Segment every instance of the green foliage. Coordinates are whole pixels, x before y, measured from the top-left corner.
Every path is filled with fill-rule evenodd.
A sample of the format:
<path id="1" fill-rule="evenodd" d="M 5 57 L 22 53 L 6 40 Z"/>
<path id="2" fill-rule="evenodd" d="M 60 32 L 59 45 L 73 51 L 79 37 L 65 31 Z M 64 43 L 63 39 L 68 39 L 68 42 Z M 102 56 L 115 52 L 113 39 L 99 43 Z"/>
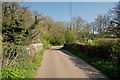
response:
<path id="1" fill-rule="evenodd" d="M 26 46 L 27 46 L 32 43 L 38 43 L 40 42 L 44 44 L 44 48 L 46 48 L 46 49 L 50 47 L 50 44 L 55 45 L 62 45 L 65 43 L 86 43 L 88 44 L 88 39 L 100 38 L 104 37 L 110 20 L 110 17 L 106 15 L 101 16 L 103 15 L 98 16 L 93 24 L 89 25 L 83 20 L 79 17 L 73 18 L 73 19 L 70 24 L 66 25 L 62 22 L 55 21 L 51 18 L 48 16 L 42 16 L 37 12 L 31 13 L 27 7 L 22 7 L 24 6 L 19 5 L 19 3 L 11 2 L 6 2 L 2 3 L 2 34 L 3 38 L 2 38 L 0 33 L 0 42 L 2 39 L 3 43 L 3 53 L 2 51 L 3 59 L 3 78 L 28 78 L 32 77 L 33 73 L 39 64 L 39 61 L 41 61 L 43 54 L 36 55 L 33 61 L 26 48 Z M 68 48 L 77 50 L 86 54 L 89 56 L 94 58 L 93 60 L 87 57 L 83 56 L 86 58 L 84 59 L 91 63 L 95 61 L 94 65 L 99 68 L 103 67 L 104 69 L 103 70 L 103 71 L 111 73 L 109 71 L 113 70 L 117 76 L 115 77 L 118 77 L 116 69 L 117 70 L 119 71 L 118 67 L 113 66 L 113 64 L 117 65 L 116 64 L 120 63 L 120 40 L 118 39 L 98 39 L 96 40 L 95 40 L 93 45 L 79 45 L 76 44 L 67 46 Z M 101 60 L 101 59 L 109 61 L 111 61 L 110 65 Z M 99 58 L 97 63 L 97 61 L 94 57 L 100 58 L 100 61 Z M 109 74 L 113 79 L 115 76 L 110 74 Z M 96 35 L 95 32 L 99 32 Z M 111 64 L 113 67 L 109 67 Z M 106 66 L 108 67 L 109 68 L 104 68 Z M 104 66 L 103 65 L 104 63 L 106 65 Z M 75 54 L 78 55 L 79 57 L 79 54 Z M 34 19 L 33 17 L 34 14 Z M 119 19 L 117 16 L 116 17 Z M 30 74 L 27 73 L 29 72 Z"/>
<path id="2" fill-rule="evenodd" d="M 108 56 L 110 58 L 113 63 L 120 63 L 120 39 L 119 38 L 115 38 L 115 39 L 114 38 L 103 38 L 103 39 L 98 39 L 94 41 L 94 43 L 95 45 L 103 46 L 104 47 L 103 50 L 105 50 L 106 47 L 106 53 L 107 55 L 106 56 Z M 107 53 L 108 53 L 108 54 Z"/>
<path id="3" fill-rule="evenodd" d="M 33 37 L 35 34 L 34 35 L 34 30 L 41 19 L 41 16 L 38 17 L 38 15 L 35 15 L 33 19 L 33 15 L 30 12 L 27 7 L 20 6 L 19 4 L 14 2 L 9 3 L 5 2 L 7 3 L 3 3 L 2 6 L 2 28 L 3 42 L 15 43 L 13 44 L 18 45 L 25 45 L 30 43 L 31 42 L 32 42 Z M 27 20 L 31 20 L 30 23 L 31 21 L 30 25 L 31 24 L 28 28 L 28 26 L 24 26 L 27 24 L 26 19 L 27 17 Z M 26 14 L 30 16 L 29 17 L 25 16 Z M 28 42 L 25 40 L 29 40 L 29 42 Z"/>
<path id="4" fill-rule="evenodd" d="M 110 78 L 113 80 L 119 80 L 120 78 L 119 74 L 120 70 L 120 65 L 119 64 L 115 64 L 109 61 L 107 61 L 103 59 L 95 57 L 89 55 L 84 52 L 83 47 L 82 49 L 78 48 L 79 47 L 72 44 L 65 44 L 63 48 L 64 49 L 69 50 L 69 51 L 73 53 L 71 54 L 73 54 L 84 60 L 89 64 L 95 67 L 101 71 L 105 74 Z M 101 53 L 100 51 L 99 53 Z M 92 52 L 93 54 L 93 51 Z"/>
<path id="5" fill-rule="evenodd" d="M 44 46 L 47 50 L 47 48 L 50 48 L 50 42 L 49 41 L 50 35 L 46 29 L 42 28 L 39 30 L 41 31 L 39 36 L 41 37 L 39 37 L 41 44 L 42 42 Z"/>
<path id="6" fill-rule="evenodd" d="M 120 62 L 120 39 L 109 39 L 111 40 L 107 39 L 100 39 L 95 41 L 94 40 L 94 45 L 89 45 L 75 44 L 65 44 L 65 47 L 70 48 L 74 48 L 72 49 L 78 50 L 84 53 L 85 53 L 90 56 L 100 58 L 111 62 L 115 64 L 119 64 Z"/>
<path id="7" fill-rule="evenodd" d="M 26 60 L 30 60 L 31 57 L 30 56 L 28 53 L 28 51 L 27 51 L 25 46 L 10 44 L 3 44 L 2 52 L 3 50 L 2 54 L 3 58 L 3 63 L 2 63 L 4 68 L 4 66 L 12 66 L 16 64 L 16 62 L 19 63 L 25 62 Z"/>
<path id="8" fill-rule="evenodd" d="M 32 78 L 34 75 L 37 68 L 38 67 L 39 67 L 41 61 L 44 53 L 45 51 L 44 47 L 36 56 L 33 60 L 31 60 L 24 62 L 26 64 L 18 64 L 18 62 L 16 66 L 7 67 L 9 66 L 2 68 L 2 77 L 4 80 L 4 78 L 8 79 L 17 78 Z"/>
<path id="9" fill-rule="evenodd" d="M 28 44 L 31 44 L 36 36 L 38 35 L 38 31 L 35 30 L 38 24 L 41 20 L 41 15 L 35 15 L 33 19 L 33 14 L 29 11 L 27 7 L 20 6 L 18 3 L 14 2 L 5 2 L 3 3 L 2 4 L 2 32 L 3 42 L 2 53 L 3 57 L 2 62 L 2 73 L 3 78 L 28 78 L 32 76 L 34 70 L 38 64 L 37 62 L 37 64 L 33 62 L 32 61 L 32 56 L 29 54 L 27 48 L 26 50 L 26 46 L 28 46 Z M 38 58 L 41 60 L 41 57 L 44 54 L 40 54 L 39 53 L 40 57 L 37 57 L 37 59 L 34 59 L 38 61 Z M 27 21 L 29 21 L 29 25 L 28 23 Z M 29 18 L 28 16 L 29 14 Z M 28 74 L 29 73 L 31 74 Z"/>
<path id="10" fill-rule="evenodd" d="M 77 39 L 77 35 L 76 31 L 72 30 L 68 30 L 67 32 L 66 30 L 65 37 L 66 43 L 76 43 Z"/>
<path id="11" fill-rule="evenodd" d="M 48 30 L 49 34 L 50 34 L 49 41 L 52 45 L 63 45 L 65 42 L 65 37 L 64 30 L 65 32 L 64 25 L 62 22 L 54 22 Z"/>
<path id="12" fill-rule="evenodd" d="M 68 23 L 65 25 L 66 29 L 65 34 L 66 38 L 65 36 L 66 42 L 67 43 L 75 43 L 78 42 L 76 43 L 83 42 L 81 43 L 86 42 L 87 37 L 88 39 L 89 31 L 89 27 L 85 21 L 80 17 L 79 16 L 77 17 L 72 18 L 71 23 Z M 73 40 L 72 41 L 72 39 L 73 39 Z"/>
<path id="13" fill-rule="evenodd" d="M 41 41 L 46 49 L 50 48 L 50 44 L 48 40 L 44 39 L 41 39 L 43 40 Z"/>
<path id="14" fill-rule="evenodd" d="M 10 79 L 15 78 L 24 78 L 23 74 L 21 74 L 21 71 L 17 68 L 9 67 L 7 68 L 8 67 L 2 69 L 2 78 L 10 78 L 8 79 L 12 78 Z"/>
<path id="15" fill-rule="evenodd" d="M 94 44 L 90 45 L 73 44 L 65 44 L 64 47 L 65 49 L 69 50 L 75 55 L 81 58 L 90 64 L 94 66 L 110 77 L 113 80 L 119 80 L 120 78 L 119 74 L 120 68 L 120 64 L 119 66 L 120 60 L 120 39 L 118 38 L 103 38 L 101 39 L 96 39 L 94 40 Z"/>

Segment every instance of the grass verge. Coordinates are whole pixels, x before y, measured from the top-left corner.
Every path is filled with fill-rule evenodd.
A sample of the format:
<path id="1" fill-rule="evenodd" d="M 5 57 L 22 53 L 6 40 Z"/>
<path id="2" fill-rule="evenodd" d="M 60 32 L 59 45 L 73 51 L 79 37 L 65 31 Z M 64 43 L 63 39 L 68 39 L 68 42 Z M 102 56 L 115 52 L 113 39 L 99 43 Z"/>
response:
<path id="1" fill-rule="evenodd" d="M 71 51 L 70 52 L 74 55 L 75 55 L 80 58 L 87 62 L 89 64 L 95 67 L 103 73 L 113 80 L 120 80 L 119 71 L 120 73 L 120 65 L 117 65 L 110 62 L 108 62 L 102 59 L 89 56 L 83 53 L 82 53 L 79 51 L 68 49 L 65 50 Z M 66 48 L 62 48 L 64 49 Z"/>
<path id="2" fill-rule="evenodd" d="M 2 69 L 2 78 L 6 80 L 7 79 L 8 80 L 12 80 L 14 78 L 30 78 L 34 77 L 34 75 L 36 71 L 37 68 L 39 67 L 42 60 L 44 54 L 46 50 L 45 48 L 41 49 L 40 51 L 32 61 L 27 61 L 21 64 L 16 64 L 16 66 L 14 67 L 6 67 Z"/>

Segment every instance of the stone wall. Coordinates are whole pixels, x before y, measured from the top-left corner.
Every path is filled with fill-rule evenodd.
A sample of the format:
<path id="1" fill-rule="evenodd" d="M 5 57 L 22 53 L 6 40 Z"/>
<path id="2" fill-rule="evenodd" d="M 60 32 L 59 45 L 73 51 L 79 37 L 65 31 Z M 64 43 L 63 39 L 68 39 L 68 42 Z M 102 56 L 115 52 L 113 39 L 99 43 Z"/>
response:
<path id="1" fill-rule="evenodd" d="M 39 43 L 34 43 L 36 44 L 31 44 L 31 45 L 27 47 L 27 51 L 28 50 L 30 55 L 33 57 L 38 53 L 39 53 L 39 51 L 43 48 L 43 44 Z"/>

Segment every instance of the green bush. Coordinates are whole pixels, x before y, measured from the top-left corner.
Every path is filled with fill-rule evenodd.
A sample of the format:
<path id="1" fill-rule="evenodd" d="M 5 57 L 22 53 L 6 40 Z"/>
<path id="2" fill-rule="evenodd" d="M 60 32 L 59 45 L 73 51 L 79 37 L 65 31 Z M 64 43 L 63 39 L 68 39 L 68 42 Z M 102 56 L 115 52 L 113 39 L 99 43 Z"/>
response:
<path id="1" fill-rule="evenodd" d="M 20 64 L 18 63 L 14 66 L 9 66 L 11 67 L 7 66 L 2 68 L 2 78 L 5 79 L 3 78 L 8 79 L 10 80 L 11 79 L 12 80 L 12 78 L 32 78 L 33 77 L 38 66 L 39 66 L 42 59 L 44 53 L 46 49 L 44 48 L 42 49 L 41 50 L 36 56 L 33 60 L 29 60 L 24 62 Z"/>
<path id="2" fill-rule="evenodd" d="M 50 44 L 48 40 L 44 39 L 41 39 L 42 44 L 43 42 L 43 47 L 47 49 L 50 48 Z"/>
<path id="3" fill-rule="evenodd" d="M 3 62 L 2 65 L 4 66 L 2 67 L 9 66 L 14 66 L 17 64 L 15 63 L 20 64 L 22 63 L 30 60 L 31 58 L 31 57 L 28 52 L 25 46 L 19 45 L 10 44 L 4 43 L 2 49 L 2 54 L 3 60 L 2 58 Z"/>
<path id="4" fill-rule="evenodd" d="M 100 70 L 109 77 L 113 80 L 120 80 L 119 71 L 120 73 L 120 66 L 118 61 L 120 61 L 120 57 L 119 59 L 120 55 L 120 53 L 117 52 L 118 51 L 120 50 L 120 46 L 119 48 L 118 45 L 114 46 L 108 46 L 106 48 L 105 44 L 104 46 L 93 45 L 89 45 L 73 44 L 64 44 L 63 50 L 64 49 L 71 51 L 72 53 L 73 54 L 84 60 L 88 63 L 94 66 L 98 69 Z M 114 50 L 113 50 L 112 48 L 112 51 L 110 47 L 115 48 Z M 115 55 L 114 56 L 111 57 L 111 55 L 113 55 L 113 54 Z M 117 60 L 115 57 L 118 57 Z M 114 51 L 115 49 L 115 52 L 117 53 L 114 53 Z M 119 55 L 117 55 L 115 54 L 119 54 Z"/>
<path id="5" fill-rule="evenodd" d="M 111 38 L 105 38 L 101 39 L 98 39 L 94 41 L 94 44 L 100 46 L 105 47 L 99 50 L 105 50 L 106 48 L 106 52 L 104 53 L 108 54 L 105 56 L 109 56 L 110 60 L 114 63 L 120 63 L 120 38 L 115 38 L 117 39 Z M 103 55 L 104 55 L 104 54 L 103 53 Z"/>
<path id="6" fill-rule="evenodd" d="M 65 37 L 66 43 L 76 43 L 77 39 L 77 33 L 73 30 L 68 30 L 67 32 L 66 30 Z"/>
<path id="7" fill-rule="evenodd" d="M 96 40 L 95 43 L 94 41 L 95 45 L 88 45 L 74 44 L 65 44 L 64 46 L 65 48 L 77 50 L 83 53 L 85 53 L 90 56 L 101 58 L 105 60 L 109 61 L 115 64 L 119 64 L 120 62 L 120 39 L 98 39 L 100 40 Z"/>

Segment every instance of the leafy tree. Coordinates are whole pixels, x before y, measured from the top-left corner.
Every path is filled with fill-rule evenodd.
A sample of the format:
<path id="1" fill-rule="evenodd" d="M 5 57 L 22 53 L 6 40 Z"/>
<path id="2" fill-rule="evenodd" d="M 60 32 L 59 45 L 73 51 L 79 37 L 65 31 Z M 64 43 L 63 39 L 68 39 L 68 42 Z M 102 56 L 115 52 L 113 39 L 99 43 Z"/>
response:
<path id="1" fill-rule="evenodd" d="M 78 35 L 77 37 L 77 35 L 76 31 L 72 30 L 66 30 L 65 33 L 65 37 L 66 43 L 76 43 Z"/>
<path id="2" fill-rule="evenodd" d="M 19 3 L 13 2 L 4 2 L 2 5 L 2 27 L 3 43 L 3 48 L 2 52 L 3 58 L 3 66 L 7 65 L 11 66 L 15 65 L 16 61 L 17 63 L 26 62 L 28 60 L 30 60 L 30 57 L 27 50 L 25 46 L 32 42 L 33 38 L 37 35 L 38 31 L 36 34 L 35 31 L 36 25 L 42 20 L 41 17 L 42 16 L 34 15 L 34 19 L 33 16 L 30 11 L 29 11 L 27 7 L 20 6 Z M 30 24 L 29 26 L 27 20 L 32 22 Z"/>
<path id="3" fill-rule="evenodd" d="M 20 4 L 13 2 L 11 3 L 3 3 L 2 6 L 3 16 L 2 20 L 3 18 L 2 24 L 3 28 L 2 26 L 3 41 L 4 42 L 6 42 L 13 43 L 17 45 L 23 45 L 28 42 L 25 40 L 28 40 L 27 38 L 29 38 L 29 39 L 29 43 L 31 39 L 31 42 L 33 37 L 34 37 L 34 33 L 33 30 L 40 20 L 38 16 L 35 16 L 35 21 L 32 16 L 28 10 L 28 8 L 26 7 L 22 7 L 18 5 Z M 30 26 L 29 26 L 27 21 L 30 21 L 31 20 Z M 29 14 L 28 16 L 26 15 Z M 28 18 L 29 15 L 29 20 Z M 28 25 L 28 29 L 27 27 Z"/>
<path id="4" fill-rule="evenodd" d="M 50 43 L 54 45 L 61 45 L 65 43 L 65 39 L 64 28 L 64 23 L 62 22 L 53 22 L 53 24 L 52 24 L 50 29 L 49 30 L 50 35 L 51 35 L 50 39 Z"/>

